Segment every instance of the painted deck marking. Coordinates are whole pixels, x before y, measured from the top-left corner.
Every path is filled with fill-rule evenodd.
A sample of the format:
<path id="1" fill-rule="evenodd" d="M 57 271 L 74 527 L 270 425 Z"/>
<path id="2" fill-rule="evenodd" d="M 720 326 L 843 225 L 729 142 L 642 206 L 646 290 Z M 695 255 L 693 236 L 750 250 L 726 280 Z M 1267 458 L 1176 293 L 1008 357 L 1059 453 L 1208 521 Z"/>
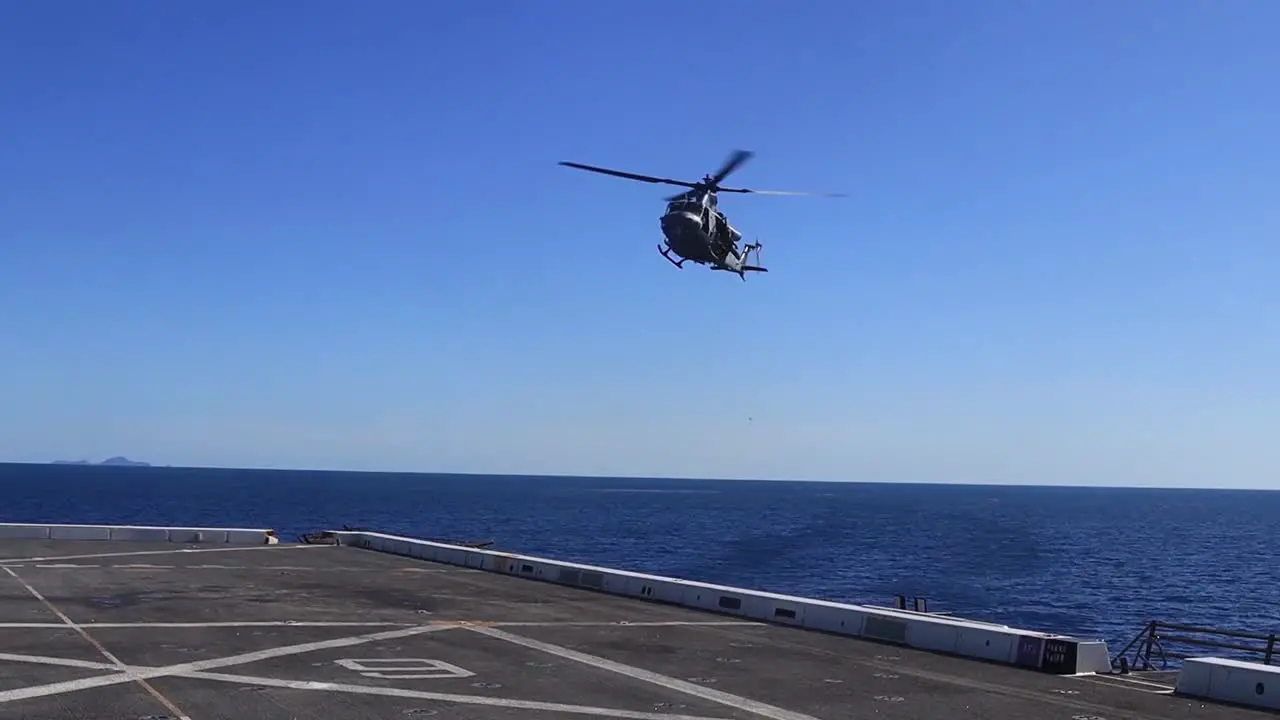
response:
<path id="1" fill-rule="evenodd" d="M 1071 678 L 1079 680 L 1100 684 L 1105 686 L 1145 693 L 1164 695 L 1173 694 L 1175 690 L 1174 686 L 1130 677 L 1101 675 L 1083 675 Z"/>
<path id="2" fill-rule="evenodd" d="M 174 622 L 116 622 L 90 623 L 84 627 L 97 628 L 213 628 L 264 627 L 371 627 L 420 627 L 422 622 L 363 622 L 278 620 L 272 621 Z M 759 626 L 763 623 L 744 621 L 533 621 L 529 622 L 513 621 L 484 621 L 485 626 L 496 627 L 616 627 L 620 628 L 687 627 L 714 627 Z M 20 622 L 16 623 L 0 623 L 0 629 L 43 629 L 66 628 L 65 623 L 38 622 Z M 468 623 L 464 620 L 450 621 L 442 619 L 438 622 Z"/>
<path id="3" fill-rule="evenodd" d="M 379 658 L 357 659 L 346 658 L 333 661 L 345 669 L 357 672 L 366 677 L 386 679 L 438 679 L 474 677 L 475 673 L 443 661 L 418 658 Z"/>
<path id="4" fill-rule="evenodd" d="M 346 693 L 372 695 L 516 709 L 537 710 L 618 718 L 626 720 L 725 720 L 712 717 L 645 712 L 546 702 L 399 689 L 386 687 L 314 682 L 207 672 L 179 672 L 173 676 L 195 679 L 214 680 L 231 683 L 306 690 L 319 690 Z"/>
<path id="5" fill-rule="evenodd" d="M 1092 678 L 1095 682 L 1114 683 L 1125 683 L 1155 688 L 1162 690 L 1174 690 L 1174 685 L 1168 683 L 1164 683 L 1137 678 L 1121 676 L 1094 675 Z"/>
<path id="6" fill-rule="evenodd" d="M 119 667 L 112 663 L 95 662 L 55 657 L 6 653 L 0 653 L 0 661 L 37 664 L 99 670 L 118 671 Z M 59 625 L 55 627 L 66 627 Z"/>
<path id="7" fill-rule="evenodd" d="M 130 666 L 27 655 L 0 655 L 1 660 L 79 667 L 112 671 L 106 675 L 0 692 L 0 704 L 22 699 L 44 697 L 162 677 L 181 677 L 250 685 L 373 695 L 517 709 L 536 710 L 635 720 L 724 720 L 712 717 L 645 712 L 567 704 L 344 684 L 290 680 L 211 672 L 212 670 L 315 651 L 406 637 L 456 628 L 476 628 L 460 622 L 449 622 L 359 635 L 331 640 L 305 643 L 234 655 L 222 658 L 185 663 L 162 667 Z M 733 696 L 696 687 L 700 695 L 708 692 L 738 700 Z M 795 714 L 782 716 L 792 720 L 811 720 L 807 716 Z M 152 623 L 123 624 L 101 626 L 148 626 Z M 359 660 L 369 669 L 377 661 Z M 205 626 L 211 624 L 191 623 L 183 625 Z M 382 673 L 390 675 L 389 668 L 381 668 Z"/>
<path id="8" fill-rule="evenodd" d="M 376 568 L 332 566 L 258 565 L 205 564 L 191 565 L 165 565 L 141 563 L 94 564 L 72 563 L 38 563 L 33 566 L 40 569 L 64 569 L 68 570 L 105 568 L 110 569 L 192 570 L 275 571 L 286 572 L 393 573 L 442 574 L 456 573 L 458 571 L 440 568 Z M 27 565 L 0 559 L 0 567 L 22 568 Z M 105 554 L 97 557 L 119 557 L 119 555 Z M 156 553 L 168 553 L 181 552 L 165 550 Z M 78 556 L 69 556 L 62 559 L 74 559 Z"/>
<path id="9" fill-rule="evenodd" d="M 313 548 L 331 547 L 322 545 L 290 544 L 278 544 L 274 545 L 259 545 L 224 547 L 198 548 L 179 548 L 160 550 L 138 551 L 128 551 L 72 555 L 27 557 L 17 558 L 0 558 L 0 566 L 15 563 L 119 557 L 144 556 L 183 553 L 241 552 L 267 550 L 283 551 Z"/>
<path id="10" fill-rule="evenodd" d="M 296 655 L 321 650 L 359 645 L 371 642 L 401 638 L 449 629 L 456 626 L 451 624 L 435 624 L 299 644 L 234 655 L 221 658 L 190 662 L 161 667 L 126 666 L 118 668 L 121 673 L 0 691 L 0 704 L 23 699 L 49 696 L 155 678 L 173 676 L 251 663 L 263 660 Z"/>
<path id="11" fill-rule="evenodd" d="M 128 672 L 129 667 L 42 595 L 36 588 L 22 578 L 11 568 L 5 566 L 4 571 L 25 588 L 25 589 L 69 628 L 78 634 L 91 645 L 118 670 L 125 672 L 128 680 L 134 681 L 163 706 L 181 720 L 192 720 L 181 709 L 144 679 L 132 677 Z"/>
<path id="12" fill-rule="evenodd" d="M 311 642 L 162 667 L 131 666 L 22 655 L 0 655 L 0 660 L 70 666 L 111 671 L 112 674 L 0 692 L 0 704 L 22 699 L 51 696 L 161 677 L 181 677 L 247 685 L 373 695 L 517 709 L 536 710 L 635 720 L 722 720 L 712 717 L 645 712 L 558 703 L 334 683 L 291 680 L 214 672 L 210 671 L 269 659 L 412 636 L 455 628 L 466 629 L 636 679 L 777 720 L 815 720 L 812 717 L 623 664 L 507 633 L 492 626 L 508 623 L 476 624 L 459 621 L 434 623 L 323 641 Z M 409 668 L 407 659 L 345 659 L 337 663 L 379 677 L 409 679 L 423 677 L 424 660 Z M 102 623 L 100 627 L 176 627 L 303 626 L 365 625 L 361 623 L 296 623 L 290 620 L 261 623 Z M 668 622 L 509 623 L 520 626 L 589 625 L 627 627 L 760 624 L 731 621 L 674 621 Z M 431 678 L 472 676 L 470 671 L 449 665 L 452 674 L 430 673 Z M 7 624 L 22 627 L 67 627 L 49 623 Z M 395 663 L 391 668 L 381 663 Z"/>
<path id="13" fill-rule="evenodd" d="M 528 622 L 516 621 L 498 621 L 486 623 L 490 627 L 555 627 L 566 626 L 583 627 L 610 626 L 623 628 L 628 627 L 696 627 L 764 626 L 765 623 L 753 621 L 561 621 L 532 621 Z"/>
<path id="14" fill-rule="evenodd" d="M 699 685 L 548 643 L 513 634 L 493 627 L 468 626 L 467 630 L 567 659 L 681 692 L 776 720 L 818 720 L 811 716 Z"/>

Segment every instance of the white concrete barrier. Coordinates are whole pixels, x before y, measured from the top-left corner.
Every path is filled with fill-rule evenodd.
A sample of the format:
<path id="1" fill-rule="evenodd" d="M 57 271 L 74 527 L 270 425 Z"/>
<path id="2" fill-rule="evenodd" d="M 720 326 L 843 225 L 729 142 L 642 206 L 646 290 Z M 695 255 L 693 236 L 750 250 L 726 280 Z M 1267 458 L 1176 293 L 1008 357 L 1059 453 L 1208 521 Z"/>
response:
<path id="1" fill-rule="evenodd" d="M 74 540 L 197 543 L 240 544 L 250 545 L 277 544 L 278 538 L 273 530 L 263 529 L 139 526 L 127 526 L 0 523 L 0 540 Z"/>
<path id="2" fill-rule="evenodd" d="M 46 540 L 50 539 L 50 527 L 41 525 L 0 524 L 0 540 Z"/>
<path id="3" fill-rule="evenodd" d="M 1263 709 L 1280 710 L 1280 667 L 1239 660 L 1214 657 L 1187 658 L 1178 673 L 1174 691 L 1181 695 Z"/>
<path id="4" fill-rule="evenodd" d="M 515 576 L 767 622 L 890 643 L 1060 674 L 1109 673 L 1111 668 L 1106 642 L 1011 628 L 1000 624 L 970 621 L 949 616 L 871 606 L 846 604 L 723 586 L 494 551 L 476 549 L 364 531 L 331 531 L 338 544 Z"/>

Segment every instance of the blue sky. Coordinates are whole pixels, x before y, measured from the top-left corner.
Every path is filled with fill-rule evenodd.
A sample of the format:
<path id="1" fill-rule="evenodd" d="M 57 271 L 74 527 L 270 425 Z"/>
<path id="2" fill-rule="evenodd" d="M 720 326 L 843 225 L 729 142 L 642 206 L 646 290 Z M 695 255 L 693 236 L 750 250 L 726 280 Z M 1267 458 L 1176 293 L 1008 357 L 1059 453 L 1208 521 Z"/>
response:
<path id="1" fill-rule="evenodd" d="M 311 0 L 216 3 L 58 1 L 3 4 L 0 30 L 0 460 L 128 456 L 165 464 L 905 481 L 1280 487 L 1280 314 L 1276 118 L 1280 5 L 1266 0 L 1219 3 L 1184 0 L 606 3 L 580 1 L 464 3 Z M 663 188 L 557 167 L 561 159 L 696 180 L 739 146 L 758 153 L 732 180 L 751 187 L 847 192 L 845 200 L 727 196 L 722 205 L 747 238 L 760 237 L 771 272 L 748 280 L 691 266 L 677 272 L 656 254 Z"/>

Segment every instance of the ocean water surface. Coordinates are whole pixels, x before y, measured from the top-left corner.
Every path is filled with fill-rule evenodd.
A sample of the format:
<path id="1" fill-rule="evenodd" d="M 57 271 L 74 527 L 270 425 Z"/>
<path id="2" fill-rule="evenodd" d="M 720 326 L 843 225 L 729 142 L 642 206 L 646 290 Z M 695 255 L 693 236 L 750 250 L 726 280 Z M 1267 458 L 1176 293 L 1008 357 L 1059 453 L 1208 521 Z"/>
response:
<path id="1" fill-rule="evenodd" d="M 429 537 L 494 540 L 503 550 L 784 593 L 864 603 L 888 604 L 896 594 L 927 597 L 932 609 L 1016 626 L 1103 637 L 1118 651 L 1150 618 L 1270 633 L 1280 629 L 1276 538 L 1280 536 L 1280 492 L 481 476 L 0 464 L 0 522 L 97 523 L 270 527 L 287 540 L 300 533 L 349 525 Z"/>

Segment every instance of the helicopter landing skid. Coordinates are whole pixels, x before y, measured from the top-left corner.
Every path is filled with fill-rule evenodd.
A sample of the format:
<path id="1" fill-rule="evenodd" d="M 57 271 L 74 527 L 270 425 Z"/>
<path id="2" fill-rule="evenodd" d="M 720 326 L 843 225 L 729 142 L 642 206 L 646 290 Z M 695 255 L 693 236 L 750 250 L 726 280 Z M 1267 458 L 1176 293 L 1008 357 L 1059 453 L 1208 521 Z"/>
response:
<path id="1" fill-rule="evenodd" d="M 683 258 L 678 261 L 673 259 L 669 253 L 669 249 L 662 246 L 663 245 L 658 245 L 657 247 L 660 254 L 678 269 L 682 269 L 685 259 Z"/>

